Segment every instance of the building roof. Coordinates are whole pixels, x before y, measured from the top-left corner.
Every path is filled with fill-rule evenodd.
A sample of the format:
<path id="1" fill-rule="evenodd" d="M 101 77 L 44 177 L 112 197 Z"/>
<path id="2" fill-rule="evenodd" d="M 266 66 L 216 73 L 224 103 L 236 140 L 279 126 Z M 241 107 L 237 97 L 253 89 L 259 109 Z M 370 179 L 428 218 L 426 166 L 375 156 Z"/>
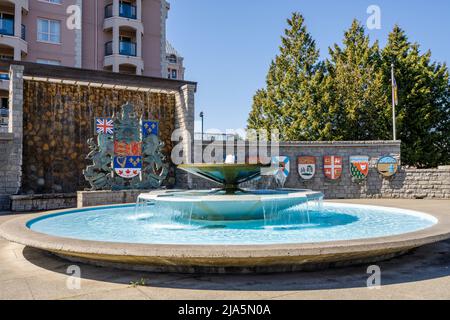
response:
<path id="1" fill-rule="evenodd" d="M 169 41 L 166 41 L 166 54 L 169 55 L 174 55 L 178 57 L 182 57 L 181 56 L 171 44 Z"/>

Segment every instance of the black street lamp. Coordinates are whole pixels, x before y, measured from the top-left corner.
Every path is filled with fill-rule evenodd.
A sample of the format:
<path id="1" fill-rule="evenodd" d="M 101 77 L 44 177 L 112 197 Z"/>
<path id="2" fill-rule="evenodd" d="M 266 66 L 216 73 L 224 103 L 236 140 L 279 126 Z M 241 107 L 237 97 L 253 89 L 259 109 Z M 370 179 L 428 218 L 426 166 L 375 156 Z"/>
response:
<path id="1" fill-rule="evenodd" d="M 199 113 L 201 114 L 199 115 L 201 119 L 201 138 L 202 144 L 203 146 L 204 134 L 204 113 L 203 111 Z"/>

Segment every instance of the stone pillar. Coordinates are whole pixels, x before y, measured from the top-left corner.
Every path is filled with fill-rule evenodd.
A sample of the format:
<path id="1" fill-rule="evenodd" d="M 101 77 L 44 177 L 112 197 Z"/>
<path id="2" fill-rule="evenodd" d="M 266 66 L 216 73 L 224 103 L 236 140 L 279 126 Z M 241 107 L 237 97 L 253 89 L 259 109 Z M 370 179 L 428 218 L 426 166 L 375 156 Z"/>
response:
<path id="1" fill-rule="evenodd" d="M 114 24 L 113 29 L 112 45 L 113 57 L 113 72 L 119 72 L 119 65 L 117 61 L 116 55 L 119 55 L 120 51 L 120 33 L 119 26 L 115 25 Z"/>
<path id="2" fill-rule="evenodd" d="M 21 36 L 22 15 L 22 8 L 20 3 L 16 3 L 15 5 L 14 16 L 14 36 L 20 38 Z"/>
<path id="3" fill-rule="evenodd" d="M 14 50 L 14 60 L 17 61 L 21 61 L 21 55 L 22 57 L 21 50 L 21 49 L 17 47 L 15 47 Z"/>
<path id="4" fill-rule="evenodd" d="M 119 49 L 120 33 L 119 26 L 115 25 L 114 24 L 113 28 L 112 45 L 113 55 L 115 55 L 119 54 Z"/>
<path id="5" fill-rule="evenodd" d="M 8 130 L 13 136 L 11 153 L 9 156 L 9 172 L 7 175 L 7 194 L 15 194 L 19 193 L 21 185 L 22 165 L 23 133 L 23 74 L 24 66 L 12 65 L 11 64 L 10 69 L 9 107 L 9 123 Z"/>
<path id="6" fill-rule="evenodd" d="M 140 30 L 137 30 L 136 33 L 136 56 L 138 57 L 142 57 L 142 34 Z"/>
<path id="7" fill-rule="evenodd" d="M 113 6 L 112 13 L 113 17 L 118 17 L 119 15 L 119 0 L 113 0 Z"/>
<path id="8" fill-rule="evenodd" d="M 140 0 L 136 0 L 136 12 L 137 20 L 142 20 L 142 1 Z"/>
<path id="9" fill-rule="evenodd" d="M 193 156 L 192 150 L 194 150 L 193 143 L 194 145 L 194 126 L 195 104 L 194 100 L 195 96 L 196 86 L 191 84 L 183 85 L 176 94 L 175 119 L 175 129 L 182 129 L 190 136 L 183 140 L 183 163 L 192 163 L 194 157 Z M 193 187 L 192 175 L 186 174 L 180 170 L 177 170 L 177 184 L 191 188 Z"/>
<path id="10" fill-rule="evenodd" d="M 194 138 L 195 102 L 195 98 L 196 86 L 192 84 L 187 84 L 182 86 L 180 90 L 176 95 L 175 123 L 175 128 L 187 130 L 191 136 L 192 142 Z"/>

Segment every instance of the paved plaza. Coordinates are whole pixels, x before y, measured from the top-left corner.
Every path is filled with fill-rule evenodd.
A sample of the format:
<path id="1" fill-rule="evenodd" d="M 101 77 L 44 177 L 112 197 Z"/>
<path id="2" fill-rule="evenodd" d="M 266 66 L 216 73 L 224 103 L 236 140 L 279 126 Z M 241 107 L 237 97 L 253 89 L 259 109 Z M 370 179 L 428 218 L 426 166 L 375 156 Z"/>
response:
<path id="1" fill-rule="evenodd" d="M 71 263 L 44 252 L 16 244 L 0 239 L 0 299 L 188 299 L 450 299 L 450 240 L 418 249 L 404 256 L 380 263 L 381 273 L 381 289 L 367 289 L 366 283 L 369 276 L 366 272 L 368 265 L 318 271 L 287 274 L 247 275 L 215 275 L 161 274 L 127 271 L 83 265 L 79 265 L 81 269 L 81 281 L 79 289 L 69 289 L 75 284 L 66 272 Z M 431 213 L 445 213 L 450 215 L 450 200 L 409 200 L 379 199 L 377 200 L 341 200 L 347 203 L 370 204 L 410 209 Z M 0 218 L 0 223 L 15 217 L 15 215 L 3 214 Z"/>

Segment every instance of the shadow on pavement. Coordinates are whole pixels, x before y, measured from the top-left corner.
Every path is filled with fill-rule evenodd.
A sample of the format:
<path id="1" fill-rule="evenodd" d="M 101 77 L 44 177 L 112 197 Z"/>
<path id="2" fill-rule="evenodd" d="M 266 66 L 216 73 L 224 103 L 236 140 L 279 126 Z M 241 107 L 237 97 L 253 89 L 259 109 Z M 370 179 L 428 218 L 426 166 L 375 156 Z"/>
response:
<path id="1" fill-rule="evenodd" d="M 145 286 L 167 288 L 205 290 L 261 291 L 291 291 L 337 289 L 365 287 L 369 276 L 367 269 L 368 265 L 355 266 L 317 271 L 277 274 L 218 275 L 151 273 L 121 270 L 103 267 L 99 267 L 83 264 L 78 264 L 81 268 L 81 278 L 100 281 L 127 284 L 145 279 Z M 381 285 L 386 285 L 406 283 L 450 276 L 450 240 L 443 242 L 423 247 L 400 257 L 378 263 L 381 269 Z M 23 250 L 24 257 L 31 263 L 39 267 L 66 275 L 67 267 L 74 264 L 40 250 L 27 247 Z"/>

